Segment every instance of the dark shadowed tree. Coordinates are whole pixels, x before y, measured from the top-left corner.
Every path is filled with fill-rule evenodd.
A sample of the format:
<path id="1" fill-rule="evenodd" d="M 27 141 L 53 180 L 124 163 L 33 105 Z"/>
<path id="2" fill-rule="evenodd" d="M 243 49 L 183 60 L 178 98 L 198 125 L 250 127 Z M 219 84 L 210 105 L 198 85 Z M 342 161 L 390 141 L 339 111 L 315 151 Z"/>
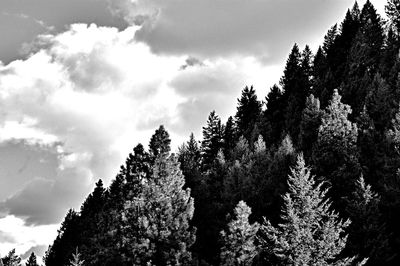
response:
<path id="1" fill-rule="evenodd" d="M 202 163 L 203 169 L 210 169 L 217 157 L 218 152 L 223 148 L 223 126 L 221 125 L 221 121 L 218 115 L 213 110 L 209 116 L 207 121 L 207 125 L 203 129 L 203 139 L 201 145 Z"/>
<path id="2" fill-rule="evenodd" d="M 302 118 L 300 126 L 299 145 L 300 149 L 303 153 L 306 159 L 307 160 L 311 158 L 312 148 L 316 142 L 318 137 L 318 129 L 321 124 L 321 120 L 323 112 L 320 108 L 320 103 L 318 98 L 316 98 L 311 94 L 307 99 L 305 108 L 302 113 Z"/>
<path id="3" fill-rule="evenodd" d="M 33 253 L 35 252 L 32 252 L 27 261 L 25 264 L 27 266 L 39 266 L 39 264 L 37 262 L 37 258 L 35 254 Z"/>
<path id="4" fill-rule="evenodd" d="M 237 134 L 246 138 L 250 143 L 251 139 L 251 135 L 254 128 L 259 119 L 261 112 L 261 104 L 258 100 L 255 91 L 252 85 L 250 88 L 246 86 L 243 90 L 240 99 L 238 99 L 238 103 L 237 110 L 235 117 L 236 123 Z"/>
<path id="5" fill-rule="evenodd" d="M 394 253 L 390 250 L 389 243 L 389 239 L 390 235 L 387 231 L 385 223 L 380 208 L 380 198 L 377 193 L 373 192 L 370 185 L 367 185 L 362 176 L 357 182 L 356 190 L 353 193 L 353 195 L 349 202 L 347 210 L 352 221 L 348 230 L 349 235 L 348 242 L 346 249 L 346 253 L 353 256 L 358 255 L 369 258 L 367 265 L 389 265 Z"/>
<path id="6" fill-rule="evenodd" d="M 170 151 L 170 145 L 171 141 L 168 133 L 165 129 L 163 125 L 160 125 L 159 129 L 157 129 L 151 138 L 149 145 L 149 150 L 151 154 L 155 157 L 160 154 L 167 153 L 171 152 Z"/>

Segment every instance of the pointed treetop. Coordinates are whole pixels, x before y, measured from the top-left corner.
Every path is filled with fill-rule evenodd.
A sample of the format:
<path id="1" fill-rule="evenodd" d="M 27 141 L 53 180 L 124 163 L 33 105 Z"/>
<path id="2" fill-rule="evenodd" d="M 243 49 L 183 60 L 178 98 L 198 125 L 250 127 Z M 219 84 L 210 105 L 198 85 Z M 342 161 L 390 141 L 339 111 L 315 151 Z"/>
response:
<path id="1" fill-rule="evenodd" d="M 37 262 L 37 259 L 35 254 L 33 253 L 35 252 L 32 252 L 27 261 L 25 265 L 28 266 L 39 266 Z"/>
<path id="2" fill-rule="evenodd" d="M 354 20 L 358 20 L 360 17 L 360 9 L 357 1 L 356 0 L 352 8 L 351 13 L 353 17 Z"/>
<path id="3" fill-rule="evenodd" d="M 331 202 L 326 198 L 327 190 L 322 189 L 322 183 L 316 184 L 314 177 L 310 174 L 311 169 L 306 167 L 303 156 L 299 155 L 297 158 L 297 163 L 295 167 L 291 169 L 291 173 L 288 178 L 289 191 L 284 197 L 284 205 L 282 209 L 282 223 L 275 227 L 268 221 L 264 219 L 259 239 L 268 255 L 268 259 L 277 260 L 281 261 L 280 265 L 352 265 L 354 258 L 338 258 L 346 245 L 347 237 L 345 234 L 345 230 L 351 222 L 347 221 L 344 222 L 340 220 L 338 214 L 330 210 Z M 331 264 L 333 260 L 335 263 Z"/>
<path id="4" fill-rule="evenodd" d="M 171 141 L 169 137 L 169 134 L 165 129 L 163 125 L 160 125 L 160 126 L 155 132 L 151 138 L 149 145 L 150 152 L 153 156 L 157 156 L 160 154 L 167 154 L 171 151 L 170 146 Z"/>

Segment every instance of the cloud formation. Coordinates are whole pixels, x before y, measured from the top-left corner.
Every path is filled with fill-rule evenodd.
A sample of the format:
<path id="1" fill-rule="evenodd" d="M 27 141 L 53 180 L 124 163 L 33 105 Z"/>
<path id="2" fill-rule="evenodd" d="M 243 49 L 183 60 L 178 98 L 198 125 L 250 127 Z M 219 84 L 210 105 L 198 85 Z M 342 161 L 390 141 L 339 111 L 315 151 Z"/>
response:
<path id="1" fill-rule="evenodd" d="M 14 61 L 0 67 L 0 128 L 2 132 L 0 152 L 6 153 L 0 178 L 6 192 L 1 200 L 0 211 L 23 218 L 28 225 L 52 224 L 60 221 L 69 207 L 77 208 L 99 178 L 105 179 L 106 183 L 112 178 L 128 153 L 138 142 L 147 143 L 155 128 L 162 124 L 170 131 L 174 147 L 180 145 L 192 131 L 199 134 L 209 112 L 218 106 L 217 111 L 224 119 L 234 111 L 235 101 L 243 87 L 249 82 L 267 90 L 262 84 L 268 80 L 268 71 L 276 80 L 277 69 L 267 68 L 252 57 L 200 61 L 189 56 L 155 55 L 146 44 L 134 40 L 139 27 L 133 26 L 121 31 L 116 28 L 82 24 L 75 24 L 63 33 L 42 35 L 38 38 L 27 59 Z M 221 100 L 230 104 L 220 105 Z"/>

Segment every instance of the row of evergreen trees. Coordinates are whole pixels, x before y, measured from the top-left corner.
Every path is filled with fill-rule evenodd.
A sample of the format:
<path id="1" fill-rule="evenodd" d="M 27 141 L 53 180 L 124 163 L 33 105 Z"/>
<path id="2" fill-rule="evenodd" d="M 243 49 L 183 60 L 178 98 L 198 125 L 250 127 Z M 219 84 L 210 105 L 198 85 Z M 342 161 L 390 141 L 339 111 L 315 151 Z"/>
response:
<path id="1" fill-rule="evenodd" d="M 389 0 L 386 9 L 389 20 L 386 24 L 368 0 L 360 11 L 357 3 L 347 13 L 343 22 L 329 29 L 322 45 L 314 56 L 307 45 L 302 52 L 296 44 L 290 53 L 280 84 L 272 87 L 264 102 L 259 100 L 253 88 L 246 87 L 238 101 L 237 113 L 224 124 L 214 111 L 210 113 L 200 143 L 191 134 L 189 141 L 181 146 L 177 155 L 170 153 L 170 138 L 162 125 L 151 138 L 148 151 L 140 144 L 136 146 L 109 187 L 104 189 L 101 179 L 78 211 L 69 210 L 55 240 L 45 255 L 46 266 L 68 265 L 77 246 L 86 265 L 369 265 L 400 265 L 400 259 L 400 154 L 400 57 L 400 0 Z"/>
<path id="2" fill-rule="evenodd" d="M 12 249 L 5 257 L 1 258 L 0 259 L 0 266 L 21 266 L 21 259 L 16 253 L 15 249 Z M 25 266 L 39 266 L 39 264 L 37 262 L 37 258 L 33 251 L 25 263 Z"/>

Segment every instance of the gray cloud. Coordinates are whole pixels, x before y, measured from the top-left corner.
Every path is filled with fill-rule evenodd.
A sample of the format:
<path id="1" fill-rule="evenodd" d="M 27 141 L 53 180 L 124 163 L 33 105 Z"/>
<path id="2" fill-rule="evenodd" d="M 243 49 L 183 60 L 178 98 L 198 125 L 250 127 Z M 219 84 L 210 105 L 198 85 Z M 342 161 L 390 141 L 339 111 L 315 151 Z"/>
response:
<path id="1" fill-rule="evenodd" d="M 8 36 L 0 41 L 0 60 L 7 63 L 20 57 L 25 49 L 23 49 L 24 43 L 29 43 L 33 41 L 37 35 L 49 32 L 59 32 L 65 30 L 67 26 L 73 23 L 95 23 L 101 26 L 112 26 L 121 29 L 126 27 L 127 23 L 122 18 L 115 15 L 112 11 L 109 0 L 37 0 L 33 1 L 27 0 L 1 0 L 0 5 L 0 36 Z"/>
<path id="2" fill-rule="evenodd" d="M 24 141 L 14 140 L 0 143 L 0 201 L 2 201 L 9 197 L 33 178 L 37 177 L 48 178 L 53 178 L 56 174 L 56 169 L 58 165 L 58 155 L 55 151 L 55 147 L 40 145 L 29 145 Z"/>
<path id="3" fill-rule="evenodd" d="M 186 53 L 201 57 L 224 56 L 235 54 L 250 55 L 256 55 L 263 58 L 269 62 L 277 62 L 286 56 L 293 42 L 305 43 L 314 38 L 320 38 L 331 25 L 337 21 L 338 16 L 344 16 L 346 9 L 352 5 L 352 1 L 329 0 L 325 1 L 315 0 L 267 0 L 263 1 L 255 0 L 244 1 L 236 0 L 189 0 L 185 1 L 175 0 L 166 1 L 160 0 L 137 0 L 136 6 L 144 5 L 157 11 L 158 16 L 146 22 L 136 36 L 138 40 L 147 42 L 155 52 L 178 54 Z"/>
<path id="4" fill-rule="evenodd" d="M 184 70 L 188 68 L 188 67 L 197 66 L 204 66 L 204 63 L 200 60 L 198 58 L 192 57 L 191 56 L 189 57 L 185 60 L 185 64 L 180 67 L 181 70 Z"/>
<path id="5" fill-rule="evenodd" d="M 3 243 L 17 243 L 16 239 L 15 238 L 15 237 L 8 233 L 0 231 L 0 242 Z"/>
<path id="6" fill-rule="evenodd" d="M 82 199 L 89 192 L 92 185 L 92 173 L 87 169 L 83 167 L 65 168 L 60 170 L 61 160 L 69 154 L 64 155 L 57 152 L 57 146 L 46 146 L 35 144 L 30 144 L 25 141 L 8 141 L 0 144 L 0 185 L 2 198 L 0 204 L 0 212 L 21 217 L 26 221 L 27 225 L 37 225 L 58 223 L 64 216 L 67 210 L 72 207 L 79 207 Z"/>
<path id="7" fill-rule="evenodd" d="M 32 247 L 23 254 L 22 253 L 21 257 L 23 260 L 28 259 L 32 252 L 34 252 L 36 256 L 43 256 L 48 247 L 49 246 L 43 245 L 40 245 Z"/>

